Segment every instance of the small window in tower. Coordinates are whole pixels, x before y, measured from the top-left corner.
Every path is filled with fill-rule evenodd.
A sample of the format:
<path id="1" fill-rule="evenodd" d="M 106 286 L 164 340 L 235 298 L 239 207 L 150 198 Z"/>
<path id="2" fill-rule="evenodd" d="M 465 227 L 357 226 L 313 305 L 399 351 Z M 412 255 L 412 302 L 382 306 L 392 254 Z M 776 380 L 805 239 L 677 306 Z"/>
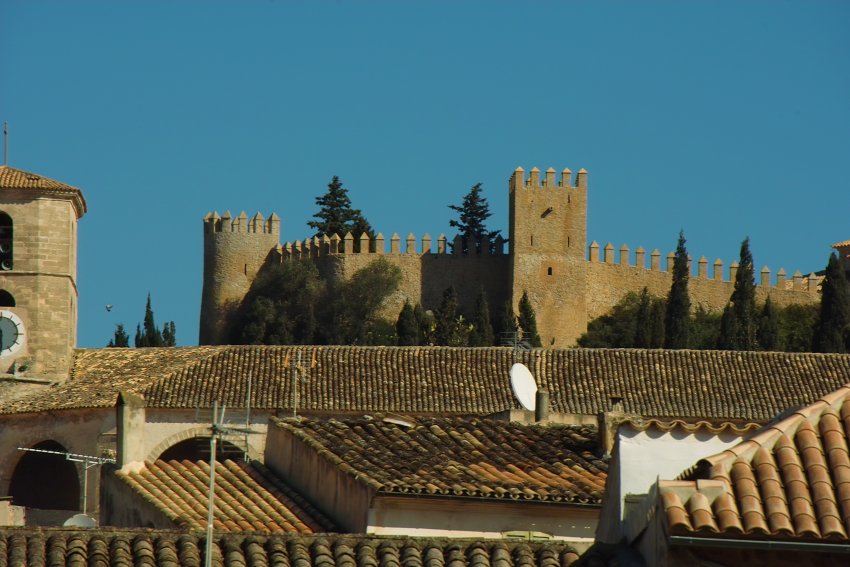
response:
<path id="1" fill-rule="evenodd" d="M 0 307 L 15 307 L 16 303 L 14 298 L 8 291 L 4 290 L 0 290 Z"/>
<path id="2" fill-rule="evenodd" d="M 247 264 L 244 264 L 244 274 L 247 275 Z"/>
<path id="3" fill-rule="evenodd" d="M 552 274 L 553 276 L 553 269 L 550 265 L 547 270 L 547 275 L 551 276 Z"/>
<path id="4" fill-rule="evenodd" d="M 567 240 L 567 246 L 569 249 L 570 245 L 570 238 L 568 235 Z"/>
<path id="5" fill-rule="evenodd" d="M 534 243 L 533 240 L 533 235 L 531 235 L 530 238 L 530 244 L 532 247 Z"/>
<path id="6" fill-rule="evenodd" d="M 0 213 L 0 271 L 9 271 L 13 269 L 13 223 L 11 217 L 5 213 Z"/>

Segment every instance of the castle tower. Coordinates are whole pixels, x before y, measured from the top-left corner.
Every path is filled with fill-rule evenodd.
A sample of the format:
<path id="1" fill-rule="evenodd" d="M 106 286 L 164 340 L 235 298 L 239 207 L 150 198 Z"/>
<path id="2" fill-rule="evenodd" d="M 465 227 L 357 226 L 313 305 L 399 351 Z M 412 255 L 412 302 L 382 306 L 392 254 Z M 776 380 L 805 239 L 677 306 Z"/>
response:
<path id="1" fill-rule="evenodd" d="M 224 344 L 228 342 L 226 323 L 230 314 L 236 309 L 249 290 L 256 275 L 274 253 L 279 244 L 280 218 L 273 212 L 267 220 L 259 212 L 249 220 L 244 212 L 234 219 L 229 211 L 220 216 L 216 213 L 210 213 L 203 219 L 204 233 L 204 268 L 202 301 L 200 319 L 199 344 L 204 345 Z"/>
<path id="2" fill-rule="evenodd" d="M 511 277 L 511 299 L 516 310 L 523 292 L 527 292 L 536 314 L 538 329 L 544 346 L 570 346 L 586 330 L 587 310 L 585 298 L 587 283 L 587 273 L 585 257 L 587 200 L 586 185 L 587 172 L 583 169 L 579 171 L 573 184 L 571 171 L 565 168 L 557 181 L 555 169 L 549 168 L 542 176 L 536 167 L 531 170 L 527 180 L 523 168 L 517 168 L 510 179 L 509 190 Z"/>
<path id="3" fill-rule="evenodd" d="M 86 213 L 86 204 L 80 189 L 45 177 L 0 165 L 0 372 L 54 380 L 67 378 L 76 344 L 78 298 L 77 287 L 77 221 Z"/>

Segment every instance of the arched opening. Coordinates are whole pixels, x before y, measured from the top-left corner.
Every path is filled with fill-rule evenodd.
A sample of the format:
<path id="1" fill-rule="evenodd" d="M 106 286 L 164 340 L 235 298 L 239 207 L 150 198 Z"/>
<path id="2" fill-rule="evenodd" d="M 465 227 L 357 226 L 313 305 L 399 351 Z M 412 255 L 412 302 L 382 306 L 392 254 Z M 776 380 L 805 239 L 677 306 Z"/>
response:
<path id="1" fill-rule="evenodd" d="M 0 211 L 0 271 L 8 271 L 12 270 L 14 265 L 13 258 L 13 222 L 11 217 L 6 213 Z"/>
<path id="2" fill-rule="evenodd" d="M 11 293 L 5 290 L 0 289 L 0 307 L 15 307 L 16 303 L 14 298 Z"/>
<path id="3" fill-rule="evenodd" d="M 61 455 L 26 451 L 14 469 L 9 490 L 14 505 L 40 509 L 67 510 L 78 510 L 80 506 L 80 483 L 76 465 Z M 31 448 L 64 453 L 68 450 L 58 442 L 50 440 L 38 443 Z"/>
<path id="4" fill-rule="evenodd" d="M 210 456 L 210 437 L 195 437 L 180 442 L 167 449 L 159 456 L 159 460 L 169 461 L 174 460 L 178 461 L 187 460 L 194 462 L 197 461 L 208 461 Z M 244 453 L 243 449 L 228 441 L 221 441 L 217 442 L 216 453 L 216 460 L 221 461 L 232 459 L 239 459 L 243 457 Z"/>

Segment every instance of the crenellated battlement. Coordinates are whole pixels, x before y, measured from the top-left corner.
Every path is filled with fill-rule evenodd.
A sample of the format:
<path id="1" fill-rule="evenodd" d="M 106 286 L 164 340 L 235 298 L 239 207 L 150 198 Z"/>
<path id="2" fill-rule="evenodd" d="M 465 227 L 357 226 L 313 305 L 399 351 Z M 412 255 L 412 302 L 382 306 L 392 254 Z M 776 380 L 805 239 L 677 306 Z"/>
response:
<path id="1" fill-rule="evenodd" d="M 667 252 L 664 271 L 661 267 L 661 253 L 656 247 L 649 255 L 649 265 L 647 266 L 645 249 L 640 246 L 632 253 L 628 245 L 621 245 L 616 256 L 614 247 L 610 242 L 600 249 L 598 242 L 594 241 L 589 245 L 587 260 L 589 264 L 600 264 L 623 268 L 630 268 L 640 271 L 664 273 L 672 273 L 675 255 L 673 251 Z M 765 265 L 757 274 L 756 285 L 761 288 L 812 293 L 817 292 L 821 278 L 814 274 L 804 277 L 798 269 L 789 280 L 785 268 L 780 268 L 776 273 L 775 279 L 772 279 L 772 270 Z M 724 278 L 724 262 L 718 258 L 711 265 L 711 271 L 709 275 L 709 260 L 702 255 L 697 262 L 696 272 L 689 256 L 690 277 L 694 280 L 702 280 L 730 284 L 734 282 L 739 265 L 735 260 L 729 264 L 726 278 Z M 639 272 L 633 275 L 638 277 Z"/>
<path id="2" fill-rule="evenodd" d="M 244 210 L 238 216 L 233 218 L 229 210 L 223 213 L 220 217 L 217 211 L 207 213 L 203 220 L 205 234 L 226 233 L 265 234 L 276 235 L 280 235 L 280 217 L 273 211 L 267 220 L 259 211 L 249 220 Z"/>
<path id="3" fill-rule="evenodd" d="M 583 168 L 578 171 L 573 181 L 572 171 L 568 168 L 563 169 L 559 178 L 556 179 L 556 170 L 551 167 L 547 169 L 541 178 L 541 172 L 537 167 L 533 167 L 526 178 L 523 167 L 517 167 L 511 176 L 509 183 L 509 190 L 512 192 L 521 189 L 586 189 L 587 177 L 587 171 Z"/>
<path id="4" fill-rule="evenodd" d="M 425 234 L 418 240 L 413 233 L 409 233 L 403 241 L 399 234 L 394 232 L 388 240 L 381 232 L 370 238 L 365 232 L 359 239 L 359 247 L 355 247 L 355 238 L 350 232 L 343 236 L 339 235 L 316 237 L 285 243 L 277 249 L 282 259 L 297 258 L 295 259 L 350 255 L 365 256 L 369 255 L 380 256 L 412 256 L 439 255 L 470 257 L 504 256 L 505 240 L 499 235 L 492 243 L 489 238 L 484 238 L 467 247 L 468 251 L 464 252 L 464 241 L 459 235 L 453 238 L 450 247 L 446 235 L 441 233 L 434 243 L 430 234 Z"/>

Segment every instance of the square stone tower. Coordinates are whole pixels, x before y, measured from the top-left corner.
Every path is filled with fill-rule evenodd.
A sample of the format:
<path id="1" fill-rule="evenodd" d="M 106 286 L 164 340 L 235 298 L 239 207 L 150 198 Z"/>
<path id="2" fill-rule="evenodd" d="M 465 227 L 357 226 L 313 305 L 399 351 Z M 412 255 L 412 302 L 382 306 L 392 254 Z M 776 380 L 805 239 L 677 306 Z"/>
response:
<path id="1" fill-rule="evenodd" d="M 515 169 L 509 184 L 509 206 L 511 273 L 511 299 L 516 310 L 523 293 L 527 292 L 536 314 L 538 329 L 544 346 L 571 346 L 586 329 L 587 315 L 586 299 L 587 279 L 586 257 L 587 172 L 581 168 L 572 184 L 572 171 L 564 168 L 558 181 L 554 168 L 549 168 L 541 179 L 539 168 L 532 168 L 527 179 L 522 167 Z"/>
<path id="2" fill-rule="evenodd" d="M 86 213 L 86 204 L 81 191 L 77 188 L 39 175 L 0 165 L 0 372 L 54 380 L 67 379 L 76 343 L 77 321 L 77 221 Z"/>

